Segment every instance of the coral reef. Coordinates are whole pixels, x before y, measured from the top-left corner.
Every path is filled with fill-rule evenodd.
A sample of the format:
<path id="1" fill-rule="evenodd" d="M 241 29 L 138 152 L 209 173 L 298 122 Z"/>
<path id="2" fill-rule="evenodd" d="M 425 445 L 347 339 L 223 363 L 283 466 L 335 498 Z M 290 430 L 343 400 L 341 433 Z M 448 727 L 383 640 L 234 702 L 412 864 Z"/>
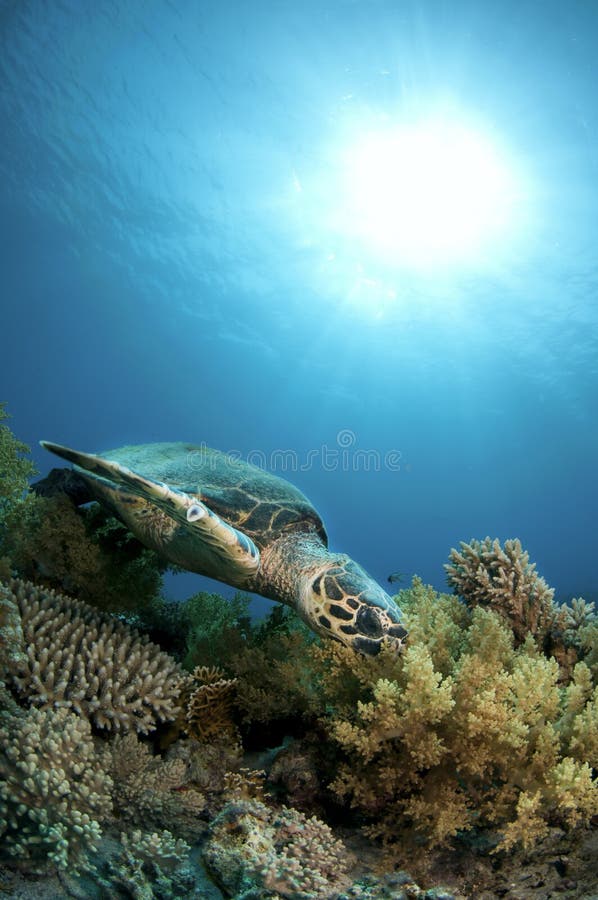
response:
<path id="1" fill-rule="evenodd" d="M 183 759 L 174 757 L 167 759 L 153 755 L 149 746 L 139 741 L 136 734 L 116 735 L 105 752 L 104 764 L 114 783 L 114 814 L 118 822 L 125 822 L 141 828 L 167 828 L 188 840 L 196 840 L 205 830 L 205 823 L 199 818 L 206 805 L 205 796 L 191 784 L 187 764 Z"/>
<path id="2" fill-rule="evenodd" d="M 26 659 L 24 639 L 20 613 L 17 603 L 10 590 L 0 582 L 0 680 L 4 679 L 10 671 L 14 671 L 26 663 Z"/>
<path id="3" fill-rule="evenodd" d="M 542 638 L 553 623 L 554 610 L 553 601 L 554 592 L 537 573 L 535 564 L 530 563 L 528 553 L 524 551 L 518 539 L 506 540 L 502 548 L 499 540 L 487 537 L 481 541 L 461 542 L 461 550 L 452 549 L 449 556 L 450 562 L 445 565 L 448 583 L 467 604 L 473 607 L 479 605 L 490 608 L 505 617 L 513 631 L 517 643 L 521 643 L 529 632 Z"/>
<path id="4" fill-rule="evenodd" d="M 588 603 L 582 598 L 573 598 L 570 604 L 562 604 L 556 614 L 556 621 L 552 636 L 553 640 L 550 649 L 562 668 L 569 676 L 578 660 L 583 660 L 589 667 L 593 675 L 594 679 L 598 680 L 598 616 L 595 611 L 593 603 Z"/>
<path id="5" fill-rule="evenodd" d="M 345 696 L 326 726 L 346 757 L 339 762 L 332 787 L 340 799 L 348 802 L 369 820 L 368 833 L 389 843 L 408 842 L 418 833 L 438 845 L 473 827 L 493 829 L 499 836 L 499 849 L 508 849 L 518 842 L 527 848 L 544 835 L 549 824 L 577 827 L 598 813 L 598 793 L 590 765 L 598 750 L 595 707 L 597 695 L 585 663 L 579 663 L 569 684 L 560 685 L 558 663 L 542 655 L 531 638 L 516 648 L 513 633 L 496 613 L 477 605 L 471 612 L 455 606 L 453 597 L 441 596 L 415 579 L 412 589 L 399 595 L 411 630 L 408 649 L 399 659 L 383 652 L 376 660 L 356 660 L 341 648 L 320 648 L 328 669 L 323 682 L 331 704 L 335 704 L 337 683 L 360 685 L 356 700 Z M 427 641 L 427 633 L 445 627 L 445 640 Z"/>
<path id="6" fill-rule="evenodd" d="M 181 898 L 195 896 L 195 878 L 189 866 L 189 857 L 190 847 L 185 841 L 175 838 L 167 829 L 152 833 L 136 830 L 129 833 L 121 833 L 118 853 L 108 857 L 105 874 L 98 875 L 98 883 L 113 897 L 115 890 L 127 897 L 161 900 L 170 900 L 174 897 Z"/>
<path id="7" fill-rule="evenodd" d="M 246 725 L 260 723 L 272 723 L 277 720 L 299 723 L 312 719 L 322 711 L 318 696 L 318 687 L 310 664 L 311 658 L 308 651 L 312 638 L 303 626 L 294 627 L 295 619 L 292 615 L 289 619 L 292 624 L 288 630 L 283 629 L 270 632 L 266 629 L 252 633 L 237 654 L 226 662 L 226 666 L 237 678 L 237 705 L 241 712 L 241 719 Z"/>
<path id="8" fill-rule="evenodd" d="M 317 818 L 309 819 L 297 811 L 285 808 L 275 810 L 256 799 L 240 799 L 227 804 L 212 824 L 209 838 L 204 848 L 204 858 L 209 869 L 229 896 L 239 896 L 250 889 L 273 892 L 274 896 L 296 900 L 330 900 L 351 884 L 348 875 L 349 853 L 342 843 L 334 837 L 329 827 Z"/>
<path id="9" fill-rule="evenodd" d="M 138 609 L 146 604 L 159 593 L 166 564 L 152 551 L 145 548 L 124 527 L 97 504 L 79 510 L 68 496 L 59 493 L 49 497 L 29 494 L 7 514 L 2 551 L 10 557 L 12 569 L 21 577 L 40 585 L 71 594 L 102 609 L 120 612 Z"/>
<path id="10" fill-rule="evenodd" d="M 236 679 L 225 679 L 223 670 L 216 667 L 197 666 L 192 673 L 192 681 L 185 687 L 180 702 L 184 712 L 184 729 L 188 735 L 202 742 L 227 733 L 236 740 L 237 735 L 235 726 L 231 718 L 231 713 Z"/>
<path id="11" fill-rule="evenodd" d="M 15 437 L 10 429 L 4 422 L 9 416 L 5 408 L 6 402 L 0 402 L 0 579 L 8 578 L 12 573 L 12 563 L 7 545 L 7 537 L 10 519 L 14 512 L 20 508 L 23 497 L 29 486 L 29 479 L 36 474 L 36 470 L 32 462 L 25 457 L 30 453 L 30 448 Z"/>
<path id="12" fill-rule="evenodd" d="M 431 849 L 471 862 L 470 895 L 479 896 L 512 854 L 521 860 L 535 848 L 585 846 L 588 860 L 592 852 L 583 828 L 598 814 L 598 619 L 592 604 L 578 597 L 560 608 L 518 541 L 474 540 L 451 553 L 446 573 L 454 594 L 438 594 L 417 579 L 398 596 L 410 634 L 401 657 L 384 647 L 375 659 L 357 654 L 343 645 L 318 641 L 288 608 L 276 607 L 263 623 L 250 622 L 247 597 L 201 593 L 174 607 L 158 596 L 165 564 L 96 505 L 80 511 L 67 494 L 25 495 L 33 469 L 24 446 L 0 423 L 0 597 L 0 860 L 14 872 L 54 869 L 82 873 L 72 895 L 159 898 L 199 896 L 190 861 L 190 845 L 204 842 L 204 859 L 226 896 L 299 900 L 450 895 L 418 888 L 404 871 L 388 874 L 388 865 L 432 858 Z M 383 877 L 358 863 L 347 847 L 381 846 Z M 192 674 L 142 634 L 159 635 Z M 325 821 L 345 822 L 341 843 Z M 78 601 L 50 589 L 75 591 Z M 15 571 L 36 583 L 12 580 Z M 98 609 L 127 611 L 118 618 Z"/>
<path id="13" fill-rule="evenodd" d="M 214 815 L 221 805 L 221 797 L 231 773 L 236 772 L 242 764 L 243 749 L 238 740 L 233 740 L 228 732 L 212 737 L 209 742 L 199 741 L 192 739 L 177 741 L 168 751 L 166 758 L 170 760 L 178 760 L 184 762 L 186 774 L 185 784 L 203 795 L 206 801 L 206 812 L 208 816 Z"/>
<path id="14" fill-rule="evenodd" d="M 251 629 L 249 610 L 250 597 L 237 592 L 230 601 L 220 595 L 204 592 L 200 592 L 190 597 L 184 604 L 180 615 L 184 618 L 187 643 L 184 665 L 189 670 L 199 665 L 223 667 L 223 663 L 231 659 L 243 648 L 247 635 Z"/>
<path id="15" fill-rule="evenodd" d="M 158 723 L 173 720 L 178 713 L 177 698 L 186 678 L 175 662 L 144 637 L 117 620 L 83 603 L 55 593 L 37 588 L 32 584 L 15 579 L 5 586 L 19 610 L 26 649 L 27 663 L 12 670 L 8 683 L 30 703 L 41 708 L 66 707 L 89 719 L 97 727 L 111 731 L 152 731 Z"/>
<path id="16" fill-rule="evenodd" d="M 111 814 L 112 781 L 102 768 L 95 751 L 89 723 L 66 709 L 48 710 L 31 709 L 22 717 L 4 716 L 0 730 L 0 833 L 2 852 L 16 863 L 35 871 L 51 864 L 64 869 L 73 869 L 85 862 L 87 852 L 95 847 L 101 834 L 100 823 Z"/>
<path id="17" fill-rule="evenodd" d="M 282 796 L 286 804 L 307 813 L 324 816 L 322 776 L 319 756 L 321 745 L 316 736 L 310 736 L 304 739 L 289 742 L 277 753 L 268 773 L 268 788 L 277 796 Z"/>
<path id="18" fill-rule="evenodd" d="M 6 424 L 2 424 L 9 416 L 5 408 L 7 402 L 0 402 L 0 537 L 3 528 L 6 515 L 19 504 L 29 485 L 29 481 L 36 473 L 35 467 L 31 461 L 25 458 L 30 452 L 30 448 L 25 444 L 17 439 Z"/>

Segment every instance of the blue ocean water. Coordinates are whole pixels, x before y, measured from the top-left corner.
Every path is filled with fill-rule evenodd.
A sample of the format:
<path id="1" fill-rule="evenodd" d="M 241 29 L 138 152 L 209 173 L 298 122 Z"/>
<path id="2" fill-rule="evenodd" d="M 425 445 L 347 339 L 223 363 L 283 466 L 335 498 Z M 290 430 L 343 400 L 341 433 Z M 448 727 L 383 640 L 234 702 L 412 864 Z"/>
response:
<path id="1" fill-rule="evenodd" d="M 41 437 L 90 451 L 149 441 L 183 440 L 228 450 L 293 480 L 323 515 L 333 548 L 349 553 L 383 583 L 396 570 L 444 588 L 443 562 L 461 539 L 518 536 L 559 598 L 598 599 L 597 547 L 598 355 L 598 6 L 585 0 L 487 3 L 460 0 L 345 0 L 178 2 L 174 0 L 0 0 L 0 272 L 0 399 L 8 401 L 14 432 L 31 446 L 42 475 L 55 464 L 36 444 Z M 354 220 L 342 171 L 347 149 L 371 132 L 439 115 L 474 124 L 499 145 L 517 176 L 517 193 L 502 233 L 466 259 L 417 262 L 379 250 Z M 191 575 L 174 593 L 206 586 Z"/>

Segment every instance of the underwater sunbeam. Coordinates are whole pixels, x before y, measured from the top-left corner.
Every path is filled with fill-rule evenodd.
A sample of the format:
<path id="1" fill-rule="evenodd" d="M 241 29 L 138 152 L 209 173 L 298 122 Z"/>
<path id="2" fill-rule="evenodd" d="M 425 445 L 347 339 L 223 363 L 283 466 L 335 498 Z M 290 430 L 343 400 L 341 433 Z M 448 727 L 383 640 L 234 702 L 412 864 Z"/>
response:
<path id="1" fill-rule="evenodd" d="M 418 125 L 370 135 L 360 141 L 347 153 L 343 189 L 348 205 L 345 218 L 353 234 L 375 251 L 399 263 L 415 266 L 469 262 L 490 239 L 494 240 L 507 230 L 515 197 L 515 178 L 506 160 L 492 142 L 474 129 L 442 122 L 427 122 Z"/>

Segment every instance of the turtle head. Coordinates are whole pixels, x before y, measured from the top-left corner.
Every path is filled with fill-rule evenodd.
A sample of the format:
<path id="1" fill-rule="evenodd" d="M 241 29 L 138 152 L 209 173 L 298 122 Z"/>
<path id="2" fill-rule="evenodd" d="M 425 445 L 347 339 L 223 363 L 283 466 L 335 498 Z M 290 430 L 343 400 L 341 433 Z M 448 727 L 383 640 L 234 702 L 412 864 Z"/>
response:
<path id="1" fill-rule="evenodd" d="M 304 579 L 302 586 L 299 611 L 310 627 L 318 633 L 334 639 L 367 655 L 377 655 L 385 638 L 399 651 L 408 632 L 403 625 L 401 611 L 390 596 L 354 561 L 345 556 L 337 556 Z"/>

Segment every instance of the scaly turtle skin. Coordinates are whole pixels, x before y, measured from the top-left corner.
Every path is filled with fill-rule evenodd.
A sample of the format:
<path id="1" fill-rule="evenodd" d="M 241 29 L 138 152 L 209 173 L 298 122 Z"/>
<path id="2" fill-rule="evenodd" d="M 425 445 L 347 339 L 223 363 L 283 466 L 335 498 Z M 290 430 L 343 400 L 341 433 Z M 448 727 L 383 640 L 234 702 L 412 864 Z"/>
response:
<path id="1" fill-rule="evenodd" d="M 103 503 L 146 545 L 181 567 L 292 606 L 312 630 L 372 656 L 378 652 L 385 637 L 398 651 L 406 634 L 397 605 L 373 579 L 348 556 L 329 552 L 324 524 L 305 496 L 289 482 L 214 449 L 182 443 L 163 443 L 124 447 L 94 456 L 48 442 L 41 442 L 46 449 L 75 464 L 78 475 L 87 485 L 90 497 Z"/>

